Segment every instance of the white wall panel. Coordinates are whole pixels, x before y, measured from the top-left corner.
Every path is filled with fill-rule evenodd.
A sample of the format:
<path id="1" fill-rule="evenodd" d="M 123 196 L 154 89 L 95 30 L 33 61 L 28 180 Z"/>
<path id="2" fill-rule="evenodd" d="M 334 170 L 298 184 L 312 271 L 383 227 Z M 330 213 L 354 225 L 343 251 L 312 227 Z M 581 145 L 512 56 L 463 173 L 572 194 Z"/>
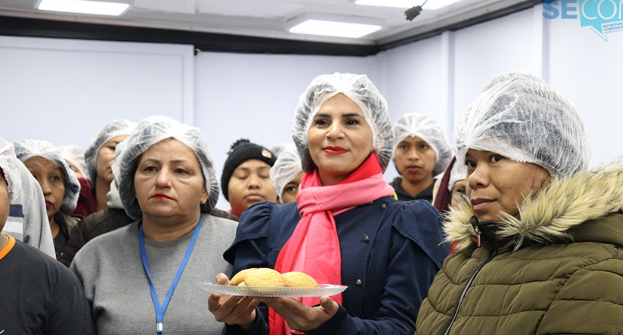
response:
<path id="1" fill-rule="evenodd" d="M 548 47 L 550 84 L 560 90 L 578 109 L 586 126 L 586 130 L 593 152 L 591 166 L 596 167 L 610 162 L 623 154 L 623 132 L 621 128 L 623 121 L 623 106 L 621 100 L 623 85 L 623 32 L 608 34 L 606 42 L 589 28 L 580 26 L 579 19 L 553 19 L 549 24 L 550 43 Z"/>
<path id="2" fill-rule="evenodd" d="M 455 60 L 454 67 L 455 71 L 454 88 L 455 97 L 454 104 L 454 110 L 455 120 L 459 120 L 461 116 L 469 104 L 476 96 L 487 82 L 496 74 L 509 71 L 523 71 L 538 74 L 540 67 L 534 62 L 533 47 L 534 36 L 533 31 L 533 17 L 531 9 L 520 12 L 457 31 L 454 36 L 455 44 Z"/>
<path id="3" fill-rule="evenodd" d="M 186 122 L 193 122 L 193 93 L 194 75 L 193 50 L 190 46 L 49 39 L 0 37 L 0 111 L 2 118 L 0 125 L 0 136 L 10 141 L 31 138 L 47 140 L 57 145 L 74 144 L 86 147 L 93 135 L 104 125 L 115 118 L 125 118 L 136 121 L 153 114 L 167 115 Z"/>

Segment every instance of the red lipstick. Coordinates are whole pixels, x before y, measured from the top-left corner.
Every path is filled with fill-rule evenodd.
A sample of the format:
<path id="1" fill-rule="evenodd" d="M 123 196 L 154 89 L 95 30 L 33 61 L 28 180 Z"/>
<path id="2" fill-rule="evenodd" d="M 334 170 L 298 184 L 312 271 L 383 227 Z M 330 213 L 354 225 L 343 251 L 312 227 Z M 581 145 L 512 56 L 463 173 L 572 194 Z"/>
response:
<path id="1" fill-rule="evenodd" d="M 329 146 L 331 147 L 325 147 L 323 150 L 325 153 L 333 155 L 337 155 L 345 153 L 349 151 L 341 147 L 333 147 Z"/>

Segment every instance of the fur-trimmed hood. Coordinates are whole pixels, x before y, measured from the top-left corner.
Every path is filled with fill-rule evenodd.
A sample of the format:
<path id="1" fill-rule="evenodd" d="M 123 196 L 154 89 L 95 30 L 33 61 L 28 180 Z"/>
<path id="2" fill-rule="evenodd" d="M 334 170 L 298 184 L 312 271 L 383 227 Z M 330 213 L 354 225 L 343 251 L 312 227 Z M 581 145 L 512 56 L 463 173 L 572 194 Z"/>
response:
<path id="1" fill-rule="evenodd" d="M 613 164 L 603 169 L 595 171 L 582 171 L 565 178 L 555 178 L 538 192 L 535 196 L 526 198 L 519 208 L 519 217 L 504 215 L 504 220 L 497 226 L 496 235 L 499 240 L 513 239 L 517 250 L 525 241 L 533 241 L 539 243 L 545 243 L 563 240 L 569 238 L 567 233 L 570 229 L 578 226 L 587 221 L 600 218 L 623 210 L 623 164 Z M 448 214 L 444 230 L 447 236 L 446 240 L 450 242 L 457 242 L 456 246 L 460 251 L 476 244 L 476 233 L 470 221 L 474 213 L 468 200 L 464 199 L 458 209 L 452 209 Z M 623 226 L 620 233 L 623 234 Z"/>

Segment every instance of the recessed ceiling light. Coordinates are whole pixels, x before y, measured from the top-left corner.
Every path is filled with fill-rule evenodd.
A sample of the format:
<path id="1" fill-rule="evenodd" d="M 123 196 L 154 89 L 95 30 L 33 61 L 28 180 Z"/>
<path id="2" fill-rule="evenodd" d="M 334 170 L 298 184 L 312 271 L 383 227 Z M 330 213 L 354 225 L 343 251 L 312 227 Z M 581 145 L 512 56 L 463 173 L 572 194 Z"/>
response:
<path id="1" fill-rule="evenodd" d="M 461 0 L 430 0 L 426 1 L 420 0 L 419 1 L 415 0 L 356 0 L 354 4 L 363 5 L 376 6 L 387 7 L 408 8 L 425 3 L 422 7 L 425 9 L 429 9 L 431 10 L 440 8 L 452 4 Z"/>
<path id="2" fill-rule="evenodd" d="M 289 29 L 290 32 L 294 33 L 318 35 L 329 36 L 355 38 L 359 38 L 365 36 L 381 29 L 381 26 L 355 23 L 341 22 L 317 20 L 309 19 Z"/>
<path id="3" fill-rule="evenodd" d="M 129 8 L 129 3 L 101 1 L 71 0 L 40 0 L 36 6 L 36 8 L 40 10 L 64 12 L 102 15 L 115 16 L 119 16 Z"/>
<path id="4" fill-rule="evenodd" d="M 306 13 L 291 19 L 285 23 L 285 27 L 289 32 L 294 33 L 316 35 L 340 37 L 353 38 L 359 38 L 380 30 L 386 24 L 385 20 L 375 18 L 347 15 L 342 15 L 322 13 Z"/>

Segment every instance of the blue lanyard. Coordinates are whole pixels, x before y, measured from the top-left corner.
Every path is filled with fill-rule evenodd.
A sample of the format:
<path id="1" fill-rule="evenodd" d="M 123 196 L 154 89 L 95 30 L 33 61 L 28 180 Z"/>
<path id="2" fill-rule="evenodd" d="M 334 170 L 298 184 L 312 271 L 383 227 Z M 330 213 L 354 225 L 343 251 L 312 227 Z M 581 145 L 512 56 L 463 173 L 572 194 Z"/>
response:
<path id="1" fill-rule="evenodd" d="M 149 280 L 152 299 L 156 313 L 156 334 L 163 334 L 163 318 L 173 293 L 184 270 L 193 249 L 198 236 L 202 222 L 201 216 L 198 223 L 194 229 L 194 233 L 188 246 L 184 257 L 179 267 L 176 275 L 169 289 L 165 300 L 162 306 L 160 306 L 155 288 L 152 280 L 150 274 L 144 240 L 143 224 L 139 229 L 139 235 L 138 235 L 142 261 L 146 273 Z"/>

